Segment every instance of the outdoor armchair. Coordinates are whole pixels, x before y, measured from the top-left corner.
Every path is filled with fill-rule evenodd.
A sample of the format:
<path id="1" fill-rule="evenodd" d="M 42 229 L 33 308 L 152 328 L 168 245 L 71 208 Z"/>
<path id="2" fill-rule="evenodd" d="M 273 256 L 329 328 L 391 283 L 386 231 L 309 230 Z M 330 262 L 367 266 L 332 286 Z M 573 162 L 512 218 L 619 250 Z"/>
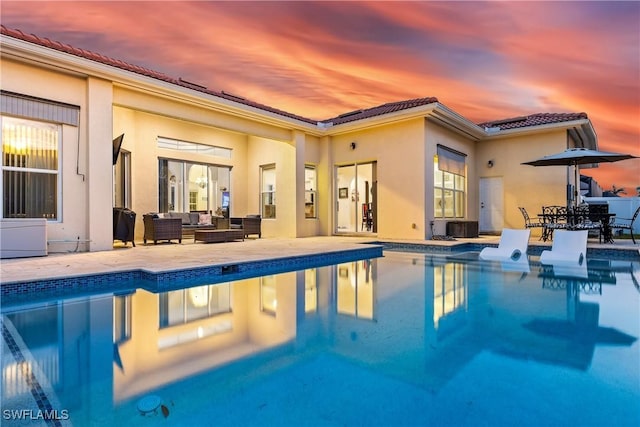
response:
<path id="1" fill-rule="evenodd" d="M 182 237 L 182 220 L 179 218 L 157 218 L 156 215 L 148 214 L 143 215 L 144 231 L 144 236 L 143 241 L 145 245 L 148 240 L 153 240 L 156 245 L 158 240 L 166 240 L 170 241 L 176 239 L 181 243 Z"/>
<path id="2" fill-rule="evenodd" d="M 248 215 L 242 218 L 238 217 L 234 217 L 230 218 L 231 228 L 243 228 L 245 237 L 247 237 L 252 234 L 257 234 L 260 239 L 261 237 L 261 215 Z"/>

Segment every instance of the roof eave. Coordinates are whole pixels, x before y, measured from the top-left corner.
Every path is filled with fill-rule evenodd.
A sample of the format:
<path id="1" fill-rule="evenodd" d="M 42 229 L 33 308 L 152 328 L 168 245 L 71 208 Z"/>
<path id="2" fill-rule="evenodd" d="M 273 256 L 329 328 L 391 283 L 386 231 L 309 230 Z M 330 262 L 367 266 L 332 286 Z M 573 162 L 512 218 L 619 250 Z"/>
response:
<path id="1" fill-rule="evenodd" d="M 331 126 L 325 128 L 325 133 L 332 136 L 401 122 L 420 118 L 424 118 L 443 126 L 457 133 L 470 138 L 474 140 L 478 140 L 484 136 L 484 132 L 482 128 L 438 102 L 434 102 L 427 104 L 391 113 L 389 113 Z"/>
<path id="2" fill-rule="evenodd" d="M 438 103 L 437 108 L 435 108 L 429 118 L 432 121 L 438 123 L 459 134 L 469 138 L 474 141 L 478 141 L 484 137 L 485 133 L 484 129 L 461 115 L 445 106 L 444 104 Z"/>
<path id="3" fill-rule="evenodd" d="M 107 80 L 121 86 L 153 93 L 157 95 L 180 99 L 184 101 L 218 111 L 239 116 L 274 126 L 303 130 L 312 135 L 319 136 L 324 134 L 323 130 L 318 128 L 316 124 L 307 122 L 216 96 L 212 94 L 200 91 L 152 77 L 147 76 L 89 59 L 4 35 L 0 35 L 0 43 L 2 47 L 2 55 L 9 58 L 16 57 L 39 65 L 46 68 L 61 70 L 68 74 L 85 78 L 90 76 Z"/>
<path id="4" fill-rule="evenodd" d="M 526 127 L 494 131 L 483 130 L 485 136 L 482 140 L 492 140 L 506 138 L 516 135 L 526 135 L 549 131 L 560 130 L 567 130 L 574 133 L 574 139 L 582 143 L 581 147 L 593 149 L 597 149 L 597 137 L 591 121 L 588 119 L 583 119 Z"/>

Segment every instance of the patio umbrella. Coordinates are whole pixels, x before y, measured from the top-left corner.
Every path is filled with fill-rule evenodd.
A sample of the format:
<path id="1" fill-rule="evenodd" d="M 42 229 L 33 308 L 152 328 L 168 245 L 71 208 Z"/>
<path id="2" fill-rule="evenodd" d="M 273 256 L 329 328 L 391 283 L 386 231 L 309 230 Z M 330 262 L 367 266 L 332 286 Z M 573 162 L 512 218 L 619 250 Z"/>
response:
<path id="1" fill-rule="evenodd" d="M 571 148 L 562 152 L 546 156 L 536 160 L 522 163 L 522 164 L 534 166 L 574 166 L 575 170 L 575 177 L 576 189 L 579 184 L 579 165 L 591 164 L 609 162 L 616 162 L 637 157 L 629 154 L 607 152 L 582 148 Z M 577 206 L 578 202 L 578 191 L 574 191 L 574 205 Z"/>

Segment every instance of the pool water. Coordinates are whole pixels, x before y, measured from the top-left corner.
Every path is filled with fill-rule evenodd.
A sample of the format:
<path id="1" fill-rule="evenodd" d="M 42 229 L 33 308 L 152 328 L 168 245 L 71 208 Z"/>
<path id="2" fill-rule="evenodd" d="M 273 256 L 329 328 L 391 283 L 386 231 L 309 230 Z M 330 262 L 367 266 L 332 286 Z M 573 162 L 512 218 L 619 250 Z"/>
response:
<path id="1" fill-rule="evenodd" d="M 307 426 L 528 425 L 640 426 L 640 294 L 638 261 L 591 259 L 580 270 L 541 266 L 536 258 L 510 263 L 479 261 L 476 253 L 447 255 L 386 251 L 383 257 L 215 284 L 202 283 L 182 290 L 177 282 L 170 291 L 157 293 L 137 287 L 112 293 L 17 306 L 3 306 L 2 425 L 149 426 Z M 57 409 L 58 421 L 35 419 L 43 408 Z M 29 420 L 15 415 L 15 410 L 28 410 Z"/>

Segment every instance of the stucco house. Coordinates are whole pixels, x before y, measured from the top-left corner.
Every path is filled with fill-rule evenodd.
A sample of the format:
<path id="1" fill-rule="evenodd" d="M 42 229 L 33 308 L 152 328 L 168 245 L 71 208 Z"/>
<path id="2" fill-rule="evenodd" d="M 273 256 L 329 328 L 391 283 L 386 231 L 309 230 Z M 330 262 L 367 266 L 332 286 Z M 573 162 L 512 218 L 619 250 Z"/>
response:
<path id="1" fill-rule="evenodd" d="M 498 232 L 504 227 L 523 227 L 519 205 L 536 214 L 543 204 L 565 204 L 572 173 L 563 167 L 535 168 L 520 163 L 572 147 L 597 148 L 597 136 L 586 113 L 546 113 L 476 124 L 431 97 L 394 102 L 321 120 L 314 120 L 266 106 L 230 93 L 210 90 L 200 85 L 54 41 L 1 26 L 2 208 L 3 221 L 45 217 L 49 251 L 85 250 L 98 251 L 113 248 L 113 206 L 128 207 L 137 213 L 136 238 L 143 234 L 142 213 L 208 211 L 235 216 L 262 214 L 262 236 L 298 237 L 343 234 L 375 234 L 381 239 L 427 239 L 447 233 L 447 223 L 477 222 L 480 232 Z M 122 144 L 116 158 L 113 140 L 123 135 Z"/>

